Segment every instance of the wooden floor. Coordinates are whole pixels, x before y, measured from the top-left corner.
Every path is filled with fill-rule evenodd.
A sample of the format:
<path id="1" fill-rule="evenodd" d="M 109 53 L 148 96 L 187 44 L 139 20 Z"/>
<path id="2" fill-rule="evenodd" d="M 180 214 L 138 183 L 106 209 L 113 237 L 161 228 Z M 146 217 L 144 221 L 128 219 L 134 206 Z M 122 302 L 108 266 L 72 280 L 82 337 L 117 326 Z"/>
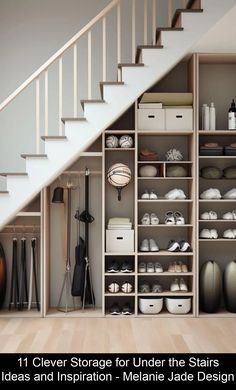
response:
<path id="1" fill-rule="evenodd" d="M 38 319 L 9 319 L 5 318 L 0 320 L 0 352 L 71 352 L 75 353 L 90 352 L 186 352 L 236 352 L 236 319 L 209 318 L 193 319 L 138 319 L 132 318 L 119 319 L 115 318 L 97 319 L 56 318 Z"/>

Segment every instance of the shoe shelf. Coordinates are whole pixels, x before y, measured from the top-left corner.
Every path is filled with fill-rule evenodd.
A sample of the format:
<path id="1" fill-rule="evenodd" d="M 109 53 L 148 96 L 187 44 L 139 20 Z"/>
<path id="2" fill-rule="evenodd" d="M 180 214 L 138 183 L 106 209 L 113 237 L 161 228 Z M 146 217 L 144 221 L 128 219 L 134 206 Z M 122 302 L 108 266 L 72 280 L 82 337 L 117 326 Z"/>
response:
<path id="1" fill-rule="evenodd" d="M 163 199 L 152 200 L 150 200 L 138 199 L 139 204 L 140 203 L 191 203 L 194 201 L 191 199 L 183 199 L 185 200 L 179 199 L 171 200 L 162 198 Z"/>
<path id="2" fill-rule="evenodd" d="M 236 220 L 228 220 L 222 219 L 218 219 L 216 220 L 199 220 L 200 223 L 214 223 L 212 224 L 219 223 L 226 223 L 230 224 L 232 223 L 236 223 Z"/>
<path id="3" fill-rule="evenodd" d="M 105 132 L 105 134 L 116 135 L 134 134 L 135 134 L 135 130 L 105 130 L 104 134 Z"/>
<path id="4" fill-rule="evenodd" d="M 170 277 L 176 276 L 174 277 L 183 276 L 192 276 L 195 274 L 192 272 L 160 272 L 159 273 L 157 272 L 152 273 L 148 272 L 144 272 L 142 273 L 138 273 L 138 276 L 143 276 L 158 277 L 158 278 L 162 276 L 172 276 Z"/>
<path id="5" fill-rule="evenodd" d="M 175 225 L 163 224 L 151 225 L 147 225 L 139 224 L 138 227 L 141 228 L 186 228 L 193 227 L 193 225 L 191 224 Z"/>
<path id="6" fill-rule="evenodd" d="M 182 136 L 188 135 L 192 135 L 194 134 L 193 130 L 188 130 L 182 131 L 180 130 L 176 131 L 160 130 L 153 132 L 155 131 L 143 130 L 138 130 L 138 135 L 141 136 L 151 136 L 155 135 L 160 136 L 160 135 L 169 136 L 173 136 L 184 135 Z"/>
<path id="7" fill-rule="evenodd" d="M 134 148 L 105 148 L 104 150 L 108 152 L 126 152 L 133 151 L 136 149 Z"/>
<path id="8" fill-rule="evenodd" d="M 190 177 L 138 177 L 138 180 L 177 180 L 175 181 L 182 180 L 192 180 L 193 178 L 189 176 Z"/>
<path id="9" fill-rule="evenodd" d="M 216 130 L 214 131 L 210 130 L 208 131 L 204 130 L 200 130 L 199 129 L 198 134 L 202 136 L 202 135 L 209 136 L 209 135 L 212 136 L 225 135 L 230 136 L 234 136 L 236 135 L 236 131 L 232 130 Z"/>
<path id="10" fill-rule="evenodd" d="M 133 256 L 137 253 L 133 252 L 105 252 L 104 255 L 107 256 L 126 256 L 124 257 L 129 256 Z"/>
<path id="11" fill-rule="evenodd" d="M 208 238 L 210 239 L 206 238 L 208 239 L 203 238 L 199 238 L 199 242 L 222 242 L 226 243 L 227 241 L 227 243 L 236 242 L 236 239 L 220 238 L 216 239 L 212 239 Z"/>
<path id="12" fill-rule="evenodd" d="M 121 272 L 106 272 L 105 271 L 104 276 L 114 277 L 115 278 L 117 276 L 126 278 L 130 276 L 134 276 L 137 274 L 134 272 L 125 273 Z"/>
<path id="13" fill-rule="evenodd" d="M 165 250 L 161 250 L 158 252 L 138 252 L 138 256 L 193 256 L 194 253 L 192 252 L 170 252 Z"/>
<path id="14" fill-rule="evenodd" d="M 105 294 L 104 295 L 108 297 L 133 297 L 137 294 L 133 293 L 119 293 L 121 292 L 115 293 L 105 292 Z"/>
<path id="15" fill-rule="evenodd" d="M 177 161 L 151 161 L 153 160 L 147 161 L 140 161 L 139 159 L 138 164 L 169 164 L 173 165 L 175 164 L 179 165 L 184 164 L 191 164 L 194 162 L 192 161 L 187 161 L 183 160 Z"/>
<path id="16" fill-rule="evenodd" d="M 236 199 L 199 199 L 199 203 L 223 203 L 221 204 L 226 203 L 235 203 L 236 201 Z"/>
<path id="17" fill-rule="evenodd" d="M 165 291 L 161 293 L 138 293 L 137 295 L 140 297 L 159 297 L 178 297 L 178 296 L 182 297 L 189 296 L 193 296 L 194 294 L 193 292 L 179 291 L 177 292 Z"/>

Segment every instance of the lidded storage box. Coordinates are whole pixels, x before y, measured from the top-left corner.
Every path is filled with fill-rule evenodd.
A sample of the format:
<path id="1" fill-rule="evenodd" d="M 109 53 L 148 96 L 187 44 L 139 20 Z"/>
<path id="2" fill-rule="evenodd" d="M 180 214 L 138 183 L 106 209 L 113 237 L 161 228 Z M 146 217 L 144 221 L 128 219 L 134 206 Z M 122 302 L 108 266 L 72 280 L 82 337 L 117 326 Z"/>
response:
<path id="1" fill-rule="evenodd" d="M 106 252 L 111 253 L 134 252 L 134 230 L 106 230 Z"/>
<path id="2" fill-rule="evenodd" d="M 154 299 L 148 298 L 139 298 L 139 309 L 141 313 L 146 314 L 156 314 L 160 313 L 163 307 L 163 298 L 152 298 Z"/>

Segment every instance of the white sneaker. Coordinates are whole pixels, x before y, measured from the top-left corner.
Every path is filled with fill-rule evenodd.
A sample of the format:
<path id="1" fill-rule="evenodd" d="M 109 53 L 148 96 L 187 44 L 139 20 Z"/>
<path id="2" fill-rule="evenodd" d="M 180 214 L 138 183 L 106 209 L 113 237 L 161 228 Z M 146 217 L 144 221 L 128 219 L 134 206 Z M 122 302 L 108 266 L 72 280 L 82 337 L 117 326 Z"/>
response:
<path id="1" fill-rule="evenodd" d="M 177 211 L 174 212 L 174 217 L 176 225 L 183 225 L 185 224 L 185 220 L 181 212 Z"/>
<path id="2" fill-rule="evenodd" d="M 186 199 L 186 195 L 184 193 L 182 189 L 174 189 L 170 191 L 165 195 L 165 197 L 166 199 L 171 200 L 182 199 L 180 200 L 185 199 Z"/>
<path id="3" fill-rule="evenodd" d="M 232 239 L 236 238 L 236 236 L 233 230 L 232 229 L 228 229 L 224 231 L 223 234 L 223 238 Z"/>
<path id="4" fill-rule="evenodd" d="M 159 224 L 159 220 L 156 214 L 155 213 L 151 213 L 151 214 L 150 218 L 151 222 L 150 221 L 151 225 L 158 225 Z"/>
<path id="5" fill-rule="evenodd" d="M 188 287 L 184 279 L 182 278 L 181 277 L 179 284 L 181 292 L 182 291 L 188 292 L 186 291 L 188 291 Z"/>
<path id="6" fill-rule="evenodd" d="M 141 221 L 142 225 L 150 225 L 151 221 L 150 216 L 148 213 L 145 213 L 142 218 Z"/>
<path id="7" fill-rule="evenodd" d="M 212 229 L 210 230 L 211 236 L 212 239 L 217 239 L 218 237 L 218 233 L 216 229 Z"/>
<path id="8" fill-rule="evenodd" d="M 233 212 L 228 212 L 224 214 L 223 213 L 222 219 L 227 220 L 236 220 L 236 210 L 231 211 Z"/>
<path id="9" fill-rule="evenodd" d="M 141 273 L 146 273 L 147 267 L 146 263 L 144 262 L 140 262 L 138 266 L 138 272 Z"/>
<path id="10" fill-rule="evenodd" d="M 157 194 L 152 190 L 150 192 L 149 198 L 153 200 L 157 200 L 158 198 Z"/>
<path id="11" fill-rule="evenodd" d="M 145 190 L 145 192 L 141 195 L 141 199 L 148 200 L 150 199 L 150 195 L 148 191 L 149 190 Z"/>
<path id="12" fill-rule="evenodd" d="M 175 220 L 174 213 L 172 211 L 168 211 L 167 213 L 166 211 L 165 217 L 165 221 L 164 219 L 165 224 L 170 225 L 175 225 Z"/>
<path id="13" fill-rule="evenodd" d="M 147 271 L 145 272 L 150 273 L 154 273 L 154 271 L 155 271 L 153 262 L 148 262 L 147 265 Z"/>
<path id="14" fill-rule="evenodd" d="M 222 196 L 221 195 L 219 190 L 217 189 L 210 188 L 210 189 L 203 191 L 203 193 L 201 193 L 200 198 L 203 199 L 221 199 Z"/>
<path id="15" fill-rule="evenodd" d="M 224 194 L 223 198 L 226 199 L 236 199 L 236 188 L 234 188 L 230 190 Z"/>
<path id="16" fill-rule="evenodd" d="M 170 286 L 170 290 L 171 292 L 175 292 L 180 290 L 180 287 L 178 279 L 174 279 Z"/>
<path id="17" fill-rule="evenodd" d="M 143 252 L 149 252 L 149 243 L 148 239 L 144 239 L 141 244 L 140 247 L 140 251 Z"/>
<path id="18" fill-rule="evenodd" d="M 149 242 L 150 251 L 153 252 L 158 252 L 159 250 L 159 248 L 154 239 L 150 239 Z"/>
<path id="19" fill-rule="evenodd" d="M 163 272 L 163 268 L 162 265 L 158 262 L 156 262 L 155 265 L 155 272 L 158 273 L 162 273 Z"/>
<path id="20" fill-rule="evenodd" d="M 205 212 L 201 214 L 200 219 L 205 220 L 217 220 L 218 218 L 218 217 L 217 213 L 213 211 L 208 211 L 210 212 Z"/>
<path id="21" fill-rule="evenodd" d="M 216 229 L 203 229 L 200 233 L 200 238 L 207 239 L 217 239 L 218 237 L 218 233 Z"/>

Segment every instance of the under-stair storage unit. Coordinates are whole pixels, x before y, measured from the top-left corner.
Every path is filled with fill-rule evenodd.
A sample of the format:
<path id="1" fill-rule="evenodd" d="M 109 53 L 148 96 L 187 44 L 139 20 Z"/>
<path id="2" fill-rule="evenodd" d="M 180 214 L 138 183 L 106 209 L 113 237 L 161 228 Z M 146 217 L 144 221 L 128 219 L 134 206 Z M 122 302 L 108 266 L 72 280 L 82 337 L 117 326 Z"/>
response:
<path id="1" fill-rule="evenodd" d="M 236 154 L 233 147 L 228 147 L 236 142 L 236 130 L 228 130 L 228 111 L 232 100 L 235 96 L 236 84 L 234 75 L 236 70 L 236 55 L 226 54 L 220 55 L 207 54 L 197 56 L 198 68 L 196 94 L 198 98 L 199 119 L 197 148 L 198 158 L 197 182 L 198 188 L 197 192 L 199 197 L 197 215 L 198 213 L 198 234 L 199 240 L 198 251 L 199 265 L 198 269 L 199 277 L 198 293 L 199 297 L 199 314 L 206 316 L 216 316 L 231 317 L 236 315 L 236 300 L 234 290 L 236 279 L 234 267 L 228 268 L 230 263 L 234 265 L 236 249 L 236 221 L 232 212 L 236 209 L 236 203 L 235 182 Z M 202 130 L 201 123 L 201 108 L 204 103 L 209 104 L 215 102 L 216 112 L 216 130 L 210 131 Z M 234 301 L 234 311 L 227 303 L 230 299 Z M 231 294 L 231 299 L 228 295 L 227 291 Z"/>
<path id="2" fill-rule="evenodd" d="M 43 316 L 44 290 L 43 279 L 44 234 L 43 233 L 44 205 L 45 191 L 42 191 L 31 203 L 17 214 L 16 218 L 6 225 L 0 233 L 0 240 L 5 254 L 6 268 L 6 292 L 3 306 L 0 311 L 0 317 L 38 317 Z M 1 287 L 4 283 L 4 277 L 3 270 L 1 267 Z"/>

